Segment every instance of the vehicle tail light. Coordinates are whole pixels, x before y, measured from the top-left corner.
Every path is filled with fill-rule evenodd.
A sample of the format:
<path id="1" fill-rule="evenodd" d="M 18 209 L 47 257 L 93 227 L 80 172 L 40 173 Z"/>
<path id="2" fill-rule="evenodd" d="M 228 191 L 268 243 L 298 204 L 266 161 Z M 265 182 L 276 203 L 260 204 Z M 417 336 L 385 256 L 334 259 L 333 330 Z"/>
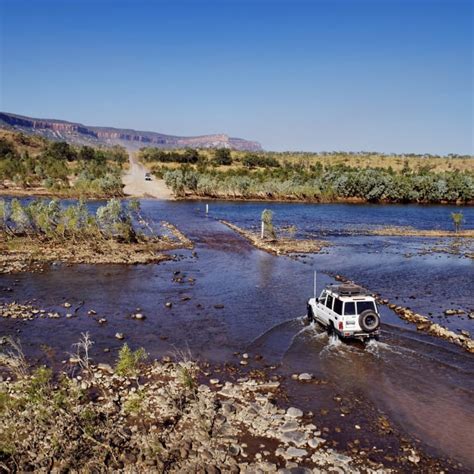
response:
<path id="1" fill-rule="evenodd" d="M 343 323 L 341 320 L 338 325 L 340 331 L 341 330 L 343 329 Z"/>

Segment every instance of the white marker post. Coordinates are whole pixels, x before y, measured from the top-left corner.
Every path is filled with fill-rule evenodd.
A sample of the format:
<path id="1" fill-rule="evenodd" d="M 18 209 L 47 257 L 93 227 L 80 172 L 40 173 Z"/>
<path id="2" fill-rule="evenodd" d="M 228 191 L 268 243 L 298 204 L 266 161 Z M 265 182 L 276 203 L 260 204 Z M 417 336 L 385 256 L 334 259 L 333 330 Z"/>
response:
<path id="1" fill-rule="evenodd" d="M 210 205 L 206 204 L 206 212 L 205 210 L 206 214 L 207 216 L 209 212 L 209 206 Z"/>
<path id="2" fill-rule="evenodd" d="M 313 283 L 314 287 L 314 297 L 316 300 L 317 288 L 317 272 L 315 269 L 314 274 L 314 279 Z"/>
<path id="3" fill-rule="evenodd" d="M 261 222 L 261 240 L 265 239 L 264 238 L 264 226 L 265 224 L 263 220 Z"/>

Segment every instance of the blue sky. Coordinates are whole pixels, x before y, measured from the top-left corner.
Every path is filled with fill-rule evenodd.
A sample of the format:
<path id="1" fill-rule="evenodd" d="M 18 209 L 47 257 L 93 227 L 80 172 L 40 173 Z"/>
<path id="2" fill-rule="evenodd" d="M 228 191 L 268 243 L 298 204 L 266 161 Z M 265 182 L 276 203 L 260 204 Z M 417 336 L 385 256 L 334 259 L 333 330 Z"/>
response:
<path id="1" fill-rule="evenodd" d="M 1 0 L 1 42 L 0 110 L 38 117 L 58 118 L 94 125 L 125 127 L 181 135 L 195 135 L 220 132 L 259 141 L 270 150 L 375 150 L 387 152 L 473 153 L 473 118 L 472 1 L 468 0 L 247 0 L 193 1 L 97 0 Z"/>

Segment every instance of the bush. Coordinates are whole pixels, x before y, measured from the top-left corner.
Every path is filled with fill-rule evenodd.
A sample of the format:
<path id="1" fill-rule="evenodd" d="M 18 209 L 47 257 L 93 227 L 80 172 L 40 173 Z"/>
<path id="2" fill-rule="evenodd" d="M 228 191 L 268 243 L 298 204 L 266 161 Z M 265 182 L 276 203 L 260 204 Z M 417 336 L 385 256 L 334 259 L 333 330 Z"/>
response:
<path id="1" fill-rule="evenodd" d="M 225 148 L 219 148 L 221 149 L 216 149 L 214 152 L 214 157 L 213 162 L 217 165 L 225 166 L 226 165 L 231 165 L 232 163 L 232 159 L 231 152 L 229 149 Z"/>
<path id="2" fill-rule="evenodd" d="M 242 160 L 242 164 L 246 167 L 250 169 L 257 167 L 269 168 L 271 167 L 275 168 L 280 167 L 279 163 L 276 159 L 272 157 L 268 157 L 254 154 L 246 154 Z"/>
<path id="3" fill-rule="evenodd" d="M 142 348 L 132 351 L 126 342 L 122 347 L 119 352 L 119 356 L 117 361 L 115 370 L 118 375 L 130 377 L 136 376 L 138 374 L 140 362 L 146 360 L 147 356 L 146 351 Z"/>

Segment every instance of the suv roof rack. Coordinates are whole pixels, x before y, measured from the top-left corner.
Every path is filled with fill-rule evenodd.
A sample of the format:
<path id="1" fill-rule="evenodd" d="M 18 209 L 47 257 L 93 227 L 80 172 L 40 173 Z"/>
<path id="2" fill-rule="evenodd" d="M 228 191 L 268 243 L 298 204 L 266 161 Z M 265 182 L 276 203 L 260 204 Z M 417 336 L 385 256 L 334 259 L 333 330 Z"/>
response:
<path id="1" fill-rule="evenodd" d="M 353 283 L 345 283 L 341 284 L 332 284 L 327 287 L 332 292 L 341 296 L 367 295 L 370 293 L 367 290 L 360 286 Z"/>

